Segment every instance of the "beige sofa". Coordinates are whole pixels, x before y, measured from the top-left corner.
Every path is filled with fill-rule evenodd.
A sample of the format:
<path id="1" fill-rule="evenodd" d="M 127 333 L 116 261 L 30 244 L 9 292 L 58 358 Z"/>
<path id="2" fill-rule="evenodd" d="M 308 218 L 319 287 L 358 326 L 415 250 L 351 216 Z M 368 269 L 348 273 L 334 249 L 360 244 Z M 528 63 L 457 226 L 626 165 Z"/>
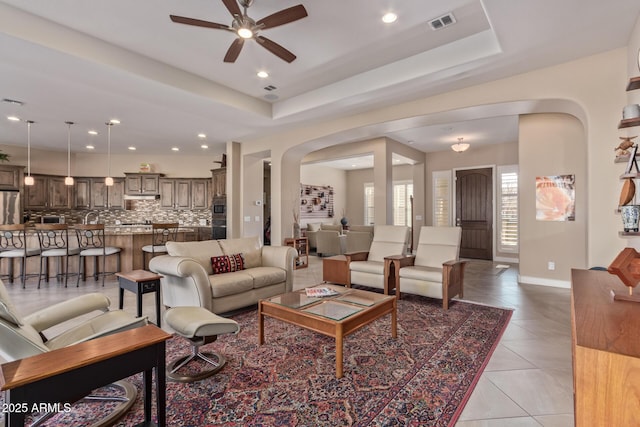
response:
<path id="1" fill-rule="evenodd" d="M 167 255 L 154 257 L 150 262 L 150 270 L 164 276 L 161 280 L 161 292 L 164 305 L 169 307 L 184 306 L 201 306 L 215 313 L 222 313 L 255 304 L 261 299 L 291 291 L 293 286 L 293 267 L 297 252 L 294 248 L 287 246 L 262 246 L 258 237 L 201 241 L 189 242 L 167 242 Z M 243 268 L 235 271 L 213 273 L 212 257 L 233 256 L 241 253 L 244 260 Z"/>

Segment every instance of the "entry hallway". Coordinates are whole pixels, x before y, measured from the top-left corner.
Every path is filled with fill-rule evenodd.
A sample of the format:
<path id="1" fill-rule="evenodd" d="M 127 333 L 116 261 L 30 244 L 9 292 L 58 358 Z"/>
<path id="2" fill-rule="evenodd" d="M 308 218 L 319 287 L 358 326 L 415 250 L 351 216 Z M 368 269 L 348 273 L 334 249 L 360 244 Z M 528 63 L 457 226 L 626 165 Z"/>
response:
<path id="1" fill-rule="evenodd" d="M 496 268 L 497 263 L 486 261 L 470 261 L 466 268 L 464 299 L 483 304 L 515 309 L 509 325 L 467 404 L 456 426 L 461 427 L 573 427 L 573 393 L 571 355 L 570 290 L 530 285 L 517 284 L 517 265 L 511 265 L 507 268 Z M 22 289 L 18 281 L 12 285 L 5 283 L 11 297 L 21 314 L 27 314 L 52 304 L 86 292 L 102 292 L 110 297 L 113 309 L 118 307 L 118 286 L 114 276 L 110 276 L 103 288 L 91 279 L 75 288 L 75 280 L 70 280 L 70 288 L 65 288 L 53 279 L 38 291 L 36 279 L 28 279 L 26 289 Z M 294 288 L 298 289 L 322 282 L 322 260 L 314 256 L 309 256 L 310 268 L 295 270 Z M 155 320 L 154 296 L 147 293 L 144 297 L 143 314 Z M 125 291 L 124 309 L 135 315 L 135 295 Z M 164 330 L 172 331 L 163 324 Z"/>

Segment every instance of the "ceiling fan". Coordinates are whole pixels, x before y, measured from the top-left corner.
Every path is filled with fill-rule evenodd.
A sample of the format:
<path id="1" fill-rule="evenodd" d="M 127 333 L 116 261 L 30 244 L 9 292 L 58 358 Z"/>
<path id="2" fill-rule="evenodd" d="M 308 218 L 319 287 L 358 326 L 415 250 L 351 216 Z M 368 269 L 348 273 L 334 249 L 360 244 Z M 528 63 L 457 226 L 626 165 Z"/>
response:
<path id="1" fill-rule="evenodd" d="M 258 34 L 260 30 L 272 28 L 298 20 L 308 16 L 306 9 L 301 4 L 280 11 L 256 21 L 247 15 L 247 9 L 253 4 L 254 0 L 238 0 L 239 4 L 234 0 L 221 0 L 233 17 L 232 25 L 227 25 L 180 16 L 170 15 L 170 19 L 174 22 L 189 25 L 231 31 L 238 35 L 227 51 L 223 62 L 232 63 L 236 61 L 242 49 L 245 40 L 252 39 L 273 54 L 290 63 L 297 58 L 293 53 L 269 39 Z M 239 5 L 245 10 L 241 11 Z"/>

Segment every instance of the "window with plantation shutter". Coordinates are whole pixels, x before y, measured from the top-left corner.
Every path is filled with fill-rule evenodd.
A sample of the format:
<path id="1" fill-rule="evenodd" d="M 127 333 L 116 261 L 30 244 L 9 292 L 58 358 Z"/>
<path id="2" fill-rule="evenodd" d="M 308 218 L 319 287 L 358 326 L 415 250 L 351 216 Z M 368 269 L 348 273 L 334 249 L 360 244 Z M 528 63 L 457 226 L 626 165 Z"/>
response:
<path id="1" fill-rule="evenodd" d="M 432 184 L 433 182 L 432 197 L 433 215 L 432 222 L 433 226 L 451 226 L 451 171 L 434 171 L 432 174 Z"/>
<path id="2" fill-rule="evenodd" d="M 410 197 L 413 196 L 413 185 L 411 181 L 400 181 L 394 182 L 393 189 L 393 225 L 407 226 L 411 224 L 411 220 Z"/>
<path id="3" fill-rule="evenodd" d="M 364 209 L 365 216 L 364 221 L 364 225 L 373 225 L 375 222 L 374 194 L 374 187 L 373 183 L 364 183 L 364 200 L 365 204 Z"/>
<path id="4" fill-rule="evenodd" d="M 498 193 L 498 234 L 498 250 L 502 252 L 518 253 L 518 168 L 516 164 L 511 166 L 502 166 L 498 167 L 499 184 Z"/>

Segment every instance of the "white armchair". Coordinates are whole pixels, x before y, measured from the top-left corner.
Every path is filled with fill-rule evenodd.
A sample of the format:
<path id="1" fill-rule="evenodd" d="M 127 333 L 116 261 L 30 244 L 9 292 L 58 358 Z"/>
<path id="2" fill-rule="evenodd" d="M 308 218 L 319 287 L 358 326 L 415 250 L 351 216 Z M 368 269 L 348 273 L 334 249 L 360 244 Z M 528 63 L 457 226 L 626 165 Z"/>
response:
<path id="1" fill-rule="evenodd" d="M 319 230 L 316 234 L 317 243 L 316 252 L 318 256 L 331 255 L 341 255 L 345 253 L 346 249 L 346 236 L 339 231 L 333 230 Z"/>
<path id="2" fill-rule="evenodd" d="M 410 228 L 405 226 L 379 225 L 381 226 L 375 226 L 373 239 L 368 252 L 361 252 L 345 253 L 349 267 L 349 282 L 346 287 L 356 284 L 385 290 L 388 294 L 385 277 L 385 257 L 396 255 L 405 254 L 408 246 Z"/>
<path id="3" fill-rule="evenodd" d="M 395 276 L 386 278 L 395 283 L 397 296 L 401 297 L 401 292 L 415 294 L 433 298 L 442 299 L 443 309 L 448 309 L 450 300 L 456 296 L 463 297 L 464 261 L 459 261 L 459 254 L 461 239 L 461 227 L 439 227 L 425 226 L 421 228 L 415 257 L 392 257 L 388 259 L 392 267 L 388 268 L 389 274 Z"/>

